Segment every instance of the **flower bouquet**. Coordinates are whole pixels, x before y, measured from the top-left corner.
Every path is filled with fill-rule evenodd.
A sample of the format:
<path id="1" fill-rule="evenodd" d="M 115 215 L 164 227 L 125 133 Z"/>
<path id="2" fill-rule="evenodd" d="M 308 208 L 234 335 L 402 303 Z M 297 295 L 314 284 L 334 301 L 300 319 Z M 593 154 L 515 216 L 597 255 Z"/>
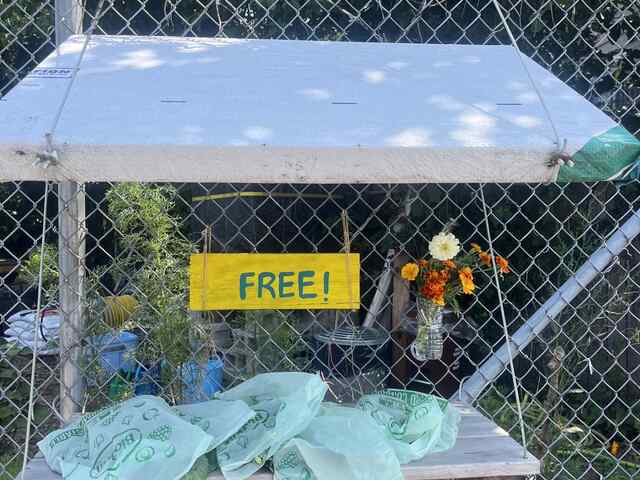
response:
<path id="1" fill-rule="evenodd" d="M 411 347 L 412 354 L 419 361 L 438 359 L 442 357 L 443 339 L 443 331 L 442 320 L 445 309 L 460 312 L 459 295 L 474 295 L 476 287 L 474 275 L 483 270 L 491 270 L 494 258 L 477 244 L 471 243 L 468 252 L 463 250 L 458 239 L 447 228 L 433 237 L 428 246 L 429 255 L 415 263 L 406 263 L 401 270 L 401 277 L 415 286 L 418 328 L 416 339 Z M 510 272 L 508 261 L 502 257 L 496 255 L 495 260 L 498 271 L 502 274 Z"/>

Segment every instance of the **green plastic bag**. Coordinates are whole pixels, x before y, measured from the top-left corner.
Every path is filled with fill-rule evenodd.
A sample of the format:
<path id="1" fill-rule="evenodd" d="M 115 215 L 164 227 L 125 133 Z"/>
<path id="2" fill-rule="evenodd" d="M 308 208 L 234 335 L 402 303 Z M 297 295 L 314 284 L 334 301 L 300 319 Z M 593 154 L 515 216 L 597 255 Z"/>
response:
<path id="1" fill-rule="evenodd" d="M 211 436 L 212 440 L 208 450 L 213 450 L 236 433 L 257 414 L 245 402 L 239 401 L 211 400 L 204 402 L 177 406 L 173 408 L 180 418 L 190 423 L 199 427 Z"/>
<path id="2" fill-rule="evenodd" d="M 460 415 L 456 408 L 446 400 L 436 396 L 405 390 L 388 389 L 377 394 L 365 395 L 358 401 L 357 406 L 371 417 L 384 432 L 402 465 L 422 458 L 427 454 L 447 450 L 453 447 L 456 441 L 460 419 Z"/>
<path id="3" fill-rule="evenodd" d="M 243 400 L 256 412 L 255 416 L 236 434 L 217 449 L 219 466 L 227 480 L 245 480 L 258 470 L 290 439 L 304 431 L 318 412 L 326 391 L 326 385 L 318 375 L 299 373 L 265 373 L 257 376 L 219 395 L 220 400 Z"/>
<path id="4" fill-rule="evenodd" d="M 171 408 L 161 398 L 150 396 L 140 396 L 111 406 L 92 414 L 87 415 L 70 427 L 52 432 L 38 444 L 50 468 L 62 475 L 64 479 L 81 480 L 137 480 L 141 478 L 160 478 L 170 480 L 177 480 L 183 477 L 200 457 L 236 432 L 255 413 L 241 402 L 206 401 L 208 416 L 199 415 L 200 411 L 193 406 Z"/>
<path id="5" fill-rule="evenodd" d="M 356 408 L 344 407 L 336 404 L 324 403 L 320 413 L 301 434 L 288 442 L 275 456 L 273 461 L 275 480 L 402 480 L 403 476 L 398 460 L 384 433 L 366 413 Z"/>

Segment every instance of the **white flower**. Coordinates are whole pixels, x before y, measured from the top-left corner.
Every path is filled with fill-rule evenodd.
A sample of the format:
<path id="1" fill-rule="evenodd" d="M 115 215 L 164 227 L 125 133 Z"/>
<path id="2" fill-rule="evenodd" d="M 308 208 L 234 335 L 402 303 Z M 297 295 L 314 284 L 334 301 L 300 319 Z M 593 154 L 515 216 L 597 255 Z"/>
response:
<path id="1" fill-rule="evenodd" d="M 449 260 L 455 257 L 460 252 L 460 244 L 458 239 L 453 234 L 442 232 L 433 237 L 429 245 L 429 251 L 432 257 L 438 260 L 443 261 Z"/>

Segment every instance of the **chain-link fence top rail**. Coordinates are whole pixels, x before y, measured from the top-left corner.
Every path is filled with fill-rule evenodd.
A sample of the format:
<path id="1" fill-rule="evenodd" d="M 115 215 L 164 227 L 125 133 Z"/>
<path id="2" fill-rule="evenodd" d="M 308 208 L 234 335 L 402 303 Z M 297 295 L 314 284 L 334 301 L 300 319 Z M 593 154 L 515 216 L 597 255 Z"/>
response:
<path id="1" fill-rule="evenodd" d="M 477 295 L 465 305 L 465 317 L 449 319 L 448 356 L 423 368 L 408 354 L 406 330 L 411 330 L 413 311 L 406 311 L 401 325 L 392 325 L 393 294 L 375 324 L 391 331 L 385 343 L 362 348 L 321 346 L 317 339 L 338 324 L 360 324 L 369 307 L 389 249 L 414 255 L 422 253 L 429 237 L 451 218 L 457 219 L 460 240 L 485 242 L 476 185 L 391 186 L 201 185 L 87 185 L 85 338 L 102 334 L 115 325 L 104 325 L 104 296 L 127 293 L 141 300 L 142 308 L 123 327 L 141 337 L 134 376 L 141 371 L 147 387 L 174 401 L 184 395 L 183 366 L 190 358 L 204 359 L 214 351 L 225 350 L 225 386 L 264 370 L 324 370 L 337 397 L 384 385 L 454 393 L 461 379 L 471 374 L 502 342 L 496 293 L 487 277 Z M 637 314 L 639 242 L 634 241 L 624 254 L 557 318 L 518 358 L 530 450 L 543 458 L 545 478 L 637 478 L 640 460 L 640 326 Z M 508 43 L 494 7 L 487 1 L 242 1 L 126 1 L 110 3 L 98 27 L 101 33 L 316 39 L 359 41 L 473 43 Z M 514 273 L 504 280 L 510 329 L 520 326 L 638 205 L 638 185 L 490 186 L 486 191 L 497 252 L 510 258 Z M 202 248 L 201 232 L 213 224 L 213 251 L 336 252 L 343 246 L 339 211 L 348 210 L 354 249 L 362 256 L 362 311 L 358 314 L 267 312 L 256 314 L 229 313 L 193 318 L 186 309 L 186 261 L 189 251 Z M 502 1 L 522 49 L 634 132 L 640 130 L 636 109 L 640 6 L 628 1 Z M 0 271 L 2 316 L 32 306 L 35 281 L 33 270 L 42 215 L 43 185 L 34 183 L 0 184 Z M 0 1 L 0 93 L 4 93 L 54 48 L 54 2 Z M 0 478 L 14 478 L 24 440 L 29 366 L 29 355 L 8 351 L 0 360 Z M 91 409 L 131 392 L 133 382 L 126 372 L 106 372 L 97 354 L 79 359 L 86 374 L 86 409 Z M 59 357 L 43 355 L 38 362 L 35 438 L 39 439 L 57 424 Z M 501 378 L 482 394 L 478 405 L 518 438 L 510 383 Z M 57 293 L 57 217 L 53 192 L 50 201 L 46 286 L 47 298 L 55 301 Z M 85 28 L 96 11 L 98 1 L 86 1 Z M 267 191 L 267 196 L 222 195 L 237 192 Z M 169 366 L 153 376 L 158 360 Z"/>

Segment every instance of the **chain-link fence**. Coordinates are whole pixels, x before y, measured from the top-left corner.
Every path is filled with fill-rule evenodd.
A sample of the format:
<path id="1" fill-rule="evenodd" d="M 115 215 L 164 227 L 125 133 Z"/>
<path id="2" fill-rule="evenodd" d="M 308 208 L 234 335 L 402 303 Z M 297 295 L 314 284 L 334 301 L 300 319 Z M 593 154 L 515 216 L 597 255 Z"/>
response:
<path id="1" fill-rule="evenodd" d="M 503 342 L 496 292 L 488 277 L 478 282 L 482 287 L 464 306 L 464 316 L 449 316 L 442 361 L 416 362 L 408 351 L 415 329 L 415 314 L 396 269 L 407 258 L 423 253 L 428 239 L 452 218 L 461 241 L 487 244 L 478 185 L 204 185 L 88 184 L 65 200 L 83 195 L 86 222 L 79 231 L 84 240 L 85 257 L 76 260 L 81 269 L 58 265 L 58 249 L 76 240 L 77 231 L 58 224 L 60 186 L 49 194 L 49 209 L 44 215 L 44 186 L 40 183 L 0 183 L 0 316 L 2 332 L 35 321 L 27 310 L 34 308 L 42 221 L 46 217 L 44 299 L 53 310 L 60 301 L 60 280 L 82 273 L 83 300 L 71 314 L 82 338 L 81 345 L 60 337 L 54 310 L 41 322 L 40 335 L 44 350 L 36 365 L 35 441 L 60 423 L 62 397 L 72 397 L 86 411 L 133 394 L 158 393 L 174 403 L 195 398 L 210 372 L 225 388 L 259 372 L 278 370 L 321 371 L 330 383 L 333 396 L 344 402 L 368 390 L 395 386 L 455 396 L 462 380 L 472 375 Z M 640 244 L 637 239 L 517 357 L 529 449 L 542 459 L 544 478 L 638 478 L 640 469 L 640 305 L 638 299 Z M 326 1 L 249 0 L 245 1 L 124 1 L 108 2 L 98 28 L 103 33 L 455 43 L 509 43 L 494 7 L 488 0 Z M 616 185 L 602 183 L 565 185 L 496 185 L 484 187 L 496 250 L 510 259 L 513 274 L 505 277 L 506 312 L 511 331 L 518 329 L 638 207 L 638 184 Z M 624 0 L 502 0 L 522 49 L 634 132 L 640 131 L 637 108 L 640 5 Z M 219 312 L 202 315 L 187 311 L 187 258 L 194 251 L 281 252 L 338 252 L 343 246 L 341 211 L 348 213 L 353 251 L 361 254 L 361 312 Z M 5 93 L 55 47 L 55 3 L 50 1 L 0 0 L 0 93 Z M 3 342 L 0 365 L 0 479 L 12 479 L 18 471 L 26 421 L 31 355 L 28 349 L 18 350 Z M 511 383 L 501 376 L 482 393 L 476 404 L 516 438 L 520 437 Z M 69 362 L 82 368 L 83 378 L 61 378 L 60 365 Z M 84 28 L 96 13 L 98 1 L 84 1 Z M 70 25 L 74 13 L 57 10 L 58 24 Z M 365 335 L 356 335 L 365 319 L 375 327 Z M 381 288 L 388 267 L 392 269 L 389 288 Z M 371 308 L 379 288 L 382 306 Z"/>

